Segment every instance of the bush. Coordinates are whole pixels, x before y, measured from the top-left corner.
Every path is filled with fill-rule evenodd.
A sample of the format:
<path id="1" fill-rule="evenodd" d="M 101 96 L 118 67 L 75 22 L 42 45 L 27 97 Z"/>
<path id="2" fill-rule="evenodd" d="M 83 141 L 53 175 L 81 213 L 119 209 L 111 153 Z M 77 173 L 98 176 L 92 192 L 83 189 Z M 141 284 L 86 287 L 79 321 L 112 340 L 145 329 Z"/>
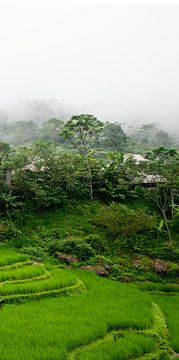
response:
<path id="1" fill-rule="evenodd" d="M 155 216 L 149 215 L 145 209 L 132 209 L 124 205 L 113 203 L 110 206 L 106 206 L 98 213 L 94 222 L 102 229 L 104 230 L 109 240 L 109 245 L 111 241 L 113 249 L 116 244 L 116 240 L 117 238 L 117 246 L 119 243 L 119 239 L 123 239 L 122 241 L 127 240 L 125 239 L 130 239 L 130 244 L 127 245 L 127 251 L 133 242 L 134 237 L 148 235 L 156 229 L 156 220 Z"/>
<path id="2" fill-rule="evenodd" d="M 21 232 L 16 229 L 12 224 L 5 224 L 1 223 L 0 226 L 0 242 L 9 241 L 10 241 L 18 239 L 21 234 Z"/>
<path id="3" fill-rule="evenodd" d="M 150 251 L 149 255 L 154 258 L 157 258 L 169 260 L 178 262 L 179 260 L 179 251 L 176 249 L 167 244 L 166 244 L 159 247 L 152 249 L 150 249 Z"/>
<path id="4" fill-rule="evenodd" d="M 42 247 L 40 246 L 27 246 L 22 248 L 22 252 L 28 255 L 32 258 L 39 260 L 41 260 L 41 261 L 48 257 L 47 251 Z"/>
<path id="5" fill-rule="evenodd" d="M 82 242 L 78 244 L 76 248 L 76 252 L 75 255 L 80 258 L 80 259 L 85 261 L 86 260 L 94 256 L 95 256 L 95 250 L 89 245 L 85 243 Z"/>
<path id="6" fill-rule="evenodd" d="M 82 260 L 86 260 L 95 255 L 95 250 L 88 244 L 87 244 L 81 240 L 65 240 L 63 241 L 57 245 L 55 250 L 58 251 L 56 250 L 63 252 L 75 255 Z"/>
<path id="7" fill-rule="evenodd" d="M 101 254 L 105 252 L 107 249 L 107 247 L 106 240 L 101 238 L 98 234 L 91 234 L 85 238 L 85 243 L 90 245 L 96 252 L 97 253 Z"/>
<path id="8" fill-rule="evenodd" d="M 60 229 L 58 229 L 54 228 L 54 229 L 46 231 L 45 233 L 40 236 L 44 239 L 46 239 L 59 240 L 61 237 L 61 233 Z"/>
<path id="9" fill-rule="evenodd" d="M 118 238 L 115 240 L 116 247 L 124 251 L 125 252 L 132 254 L 135 253 L 142 254 L 144 255 L 148 253 L 148 249 L 152 246 L 155 246 L 156 240 L 156 236 L 155 232 L 152 232 L 148 234 L 138 234 L 132 237 Z"/>

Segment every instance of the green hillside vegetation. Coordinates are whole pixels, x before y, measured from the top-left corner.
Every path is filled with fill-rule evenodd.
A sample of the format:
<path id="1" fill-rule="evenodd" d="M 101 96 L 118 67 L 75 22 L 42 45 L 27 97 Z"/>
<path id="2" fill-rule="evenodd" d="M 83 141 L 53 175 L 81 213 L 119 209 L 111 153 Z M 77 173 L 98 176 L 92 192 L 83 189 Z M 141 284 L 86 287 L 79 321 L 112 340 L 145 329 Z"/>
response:
<path id="1" fill-rule="evenodd" d="M 8 124 L 6 130 L 0 129 L 0 137 L 10 143 L 0 142 L 0 311 L 0 359 L 5 360 L 126 360 L 130 359 L 149 360 L 164 360 L 177 358 L 179 353 L 179 324 L 178 320 L 179 278 L 179 157 L 178 150 L 171 147 L 172 142 L 168 134 L 153 126 L 144 125 L 129 138 L 119 123 L 103 122 L 91 114 L 73 115 L 68 121 L 53 118 L 37 127 L 33 122 Z M 9 135 L 14 131 L 11 141 Z"/>
<path id="2" fill-rule="evenodd" d="M 32 265 L 26 265 L 20 269 L 18 267 L 11 270 L 12 278 L 12 285 L 9 279 L 7 284 L 1 281 L 0 288 L 6 305 L 2 307 L 0 326 L 1 335 L 0 346 L 2 360 L 23 358 L 27 360 L 32 359 L 97 359 L 129 359 L 133 358 L 140 359 L 169 359 L 172 354 L 179 349 L 179 324 L 174 313 L 178 308 L 178 295 L 173 296 L 155 295 L 154 290 L 150 293 L 139 290 L 135 284 L 126 284 L 100 278 L 94 274 L 80 270 L 64 270 L 55 265 L 40 265 L 36 263 Z M 44 279 L 28 283 L 30 273 L 31 280 L 33 271 L 35 281 L 37 276 L 37 268 L 50 272 L 49 280 Z M 1 248 L 3 259 L 6 252 L 8 259 L 12 251 L 12 259 L 19 259 L 19 254 L 13 250 Z M 23 276 L 24 284 L 18 284 L 24 269 L 27 278 Z M 3 270 L 1 274 L 10 274 L 10 270 Z M 10 300 L 14 300 L 12 304 L 8 305 Z M 27 301 L 34 299 L 41 301 Z M 49 299 L 41 299 L 45 297 Z"/>

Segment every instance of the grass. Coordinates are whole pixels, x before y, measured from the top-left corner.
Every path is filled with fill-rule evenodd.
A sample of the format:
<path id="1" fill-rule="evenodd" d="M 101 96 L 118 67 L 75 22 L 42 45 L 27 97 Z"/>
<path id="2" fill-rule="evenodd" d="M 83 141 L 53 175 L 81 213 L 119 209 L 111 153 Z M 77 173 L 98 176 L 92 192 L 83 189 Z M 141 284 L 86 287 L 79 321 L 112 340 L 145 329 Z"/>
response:
<path id="1" fill-rule="evenodd" d="M 64 270 L 56 269 L 51 272 L 51 277 L 48 279 L 43 280 L 45 281 L 37 281 L 33 282 L 21 283 L 16 284 L 16 283 L 11 284 L 11 283 L 6 284 L 2 287 L 0 287 L 0 296 L 7 298 L 10 295 L 28 294 L 37 293 L 60 289 L 65 287 L 70 286 L 75 284 L 77 280 L 75 276 L 71 272 Z"/>
<path id="2" fill-rule="evenodd" d="M 161 292 L 162 294 L 162 292 L 171 294 L 172 293 L 179 293 L 179 286 L 175 285 L 168 284 L 154 283 L 144 283 L 142 284 L 138 284 L 138 286 L 141 290 L 150 291 Z"/>
<path id="3" fill-rule="evenodd" d="M 177 295 L 170 297 L 162 295 L 152 295 L 153 300 L 157 303 L 160 308 L 165 316 L 167 321 L 167 325 L 169 330 L 169 339 L 171 347 L 177 352 L 179 353 L 179 296 Z"/>
<path id="4" fill-rule="evenodd" d="M 25 266 L 21 268 L 17 268 L 15 271 L 11 269 L 11 270 L 4 271 L 0 271 L 0 282 L 13 281 L 24 280 L 29 279 L 43 275 L 45 271 L 45 267 L 44 266 L 32 265 L 28 265 L 30 266 Z M 3 285 L 2 283 L 1 285 Z"/>
<path id="5" fill-rule="evenodd" d="M 104 343 L 106 344 L 100 344 L 92 349 L 88 352 L 83 352 L 76 358 L 79 360 L 97 360 L 95 359 L 102 360 L 125 360 L 138 358 L 146 353 L 154 352 L 156 346 L 155 342 L 150 338 L 143 335 L 129 334 L 119 338 L 115 341 L 109 342 Z"/>
<path id="6" fill-rule="evenodd" d="M 58 232 L 58 236 L 60 239 L 71 238 L 80 238 L 90 234 L 91 233 L 94 232 L 95 227 L 91 224 L 90 220 L 98 210 L 102 206 L 96 202 L 95 203 L 83 204 L 84 205 L 77 204 L 69 205 L 65 207 L 52 212 L 40 214 L 37 213 L 33 214 L 29 214 L 27 218 L 22 221 L 16 221 L 16 226 L 20 227 L 23 234 L 23 239 L 24 243 L 28 244 L 35 245 L 42 239 L 48 238 L 52 232 Z"/>
<path id="7" fill-rule="evenodd" d="M 28 256 L 27 255 L 18 253 L 14 250 L 6 248 L 0 248 L 0 267 L 1 267 L 13 264 L 18 262 L 18 263 L 27 261 L 28 260 Z"/>
<path id="8" fill-rule="evenodd" d="M 85 345 L 99 338 L 102 338 L 112 330 L 121 328 L 125 329 L 127 328 L 142 329 L 150 327 L 153 322 L 153 318 L 151 302 L 148 295 L 140 292 L 134 286 L 123 284 L 119 284 L 112 281 L 99 278 L 94 274 L 77 270 L 73 273 L 85 283 L 87 291 L 76 296 L 44 299 L 38 302 L 28 302 L 19 306 L 13 305 L 6 305 L 1 313 L 0 330 L 1 335 L 0 342 L 0 351 L 2 360 L 17 360 L 21 359 L 28 360 L 61 360 L 66 358 L 68 352 L 82 345 Z"/>
<path id="9" fill-rule="evenodd" d="M 32 260 L 28 260 L 26 261 L 16 262 L 16 263 L 14 262 L 13 264 L 9 265 L 5 265 L 1 267 L 0 268 L 0 272 L 12 270 L 16 270 L 20 268 L 22 268 L 26 266 L 32 265 L 33 264 Z"/>
<path id="10" fill-rule="evenodd" d="M 7 303 L 0 314 L 0 359 L 5 360 L 17 360 L 21 359 L 28 360 L 96 360 L 123 360 L 140 358 L 144 360 L 161 359 L 168 346 L 167 340 L 168 334 L 164 317 L 159 308 L 160 307 L 167 319 L 167 323 L 170 333 L 170 344 L 176 352 L 179 348 L 179 322 L 175 317 L 179 309 L 178 296 L 173 292 L 173 297 L 157 295 L 152 292 L 139 291 L 142 285 L 129 284 L 116 282 L 98 277 L 93 273 L 78 270 L 72 271 L 61 269 L 54 265 L 42 266 L 30 264 L 28 258 L 19 256 L 13 249 L 0 249 L 0 260 L 5 264 L 0 271 L 0 296 L 4 297 Z M 144 284 L 143 290 L 149 289 L 157 292 L 166 285 L 161 284 Z M 29 301 L 18 306 L 14 303 L 9 306 L 8 302 L 16 302 L 25 299 L 40 298 L 38 302 Z M 75 295 L 75 296 L 51 297 L 62 295 Z M 177 287 L 170 285 L 167 291 Z M 42 277 L 47 273 L 51 276 L 48 278 Z M 83 283 L 86 291 L 81 292 Z"/>

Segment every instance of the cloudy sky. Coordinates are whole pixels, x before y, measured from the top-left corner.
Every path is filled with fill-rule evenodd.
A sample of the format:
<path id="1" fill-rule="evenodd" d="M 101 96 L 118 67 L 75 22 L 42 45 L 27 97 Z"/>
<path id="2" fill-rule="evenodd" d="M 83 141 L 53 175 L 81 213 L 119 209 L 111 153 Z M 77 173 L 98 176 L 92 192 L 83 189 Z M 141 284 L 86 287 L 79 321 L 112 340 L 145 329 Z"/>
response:
<path id="1" fill-rule="evenodd" d="M 42 99 L 55 98 L 61 102 L 72 107 L 79 112 L 89 112 L 95 114 L 105 120 L 134 121 L 160 121 L 179 128 L 179 6 L 66 6 L 0 6 L 0 108 L 6 108 L 11 104 L 23 98 L 31 99 L 35 98 Z"/>

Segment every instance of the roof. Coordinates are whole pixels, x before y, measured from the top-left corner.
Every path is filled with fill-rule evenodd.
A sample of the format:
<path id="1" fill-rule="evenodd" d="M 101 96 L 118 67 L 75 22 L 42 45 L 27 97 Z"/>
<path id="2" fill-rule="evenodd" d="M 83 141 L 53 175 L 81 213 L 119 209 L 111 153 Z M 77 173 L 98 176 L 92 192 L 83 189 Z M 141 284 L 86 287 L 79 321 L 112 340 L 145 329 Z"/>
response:
<path id="1" fill-rule="evenodd" d="M 133 160 L 138 164 L 143 161 L 149 161 L 140 154 L 135 154 L 127 153 L 129 154 L 124 154 L 124 162 L 131 159 Z"/>

